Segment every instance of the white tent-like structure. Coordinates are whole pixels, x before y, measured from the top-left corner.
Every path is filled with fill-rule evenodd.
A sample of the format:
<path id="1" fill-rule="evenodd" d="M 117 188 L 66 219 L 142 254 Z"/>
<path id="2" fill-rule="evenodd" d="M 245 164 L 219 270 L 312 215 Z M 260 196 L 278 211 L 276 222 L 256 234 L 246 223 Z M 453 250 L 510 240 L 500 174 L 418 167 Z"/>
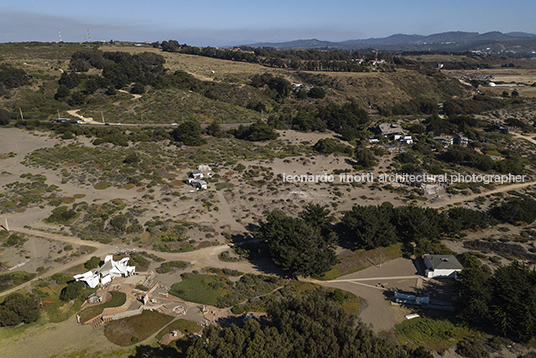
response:
<path id="1" fill-rule="evenodd" d="M 103 285 L 111 281 L 117 277 L 125 277 L 132 276 L 135 271 L 135 266 L 128 266 L 129 257 L 124 258 L 119 261 L 113 261 L 113 255 L 107 255 L 102 266 L 98 268 L 95 272 L 91 271 L 86 272 L 86 273 L 73 276 L 76 281 L 82 281 L 92 288 L 96 288 L 99 284 Z"/>

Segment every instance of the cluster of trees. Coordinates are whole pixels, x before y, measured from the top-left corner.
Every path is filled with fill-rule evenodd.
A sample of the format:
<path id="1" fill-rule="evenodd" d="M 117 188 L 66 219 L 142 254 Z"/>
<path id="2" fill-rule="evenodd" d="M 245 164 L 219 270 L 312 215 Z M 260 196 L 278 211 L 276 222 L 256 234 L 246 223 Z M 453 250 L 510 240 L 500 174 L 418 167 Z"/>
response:
<path id="1" fill-rule="evenodd" d="M 455 207 L 442 212 L 436 209 L 411 206 L 395 207 L 386 202 L 377 206 L 364 206 L 354 205 L 351 211 L 345 212 L 340 224 L 340 232 L 347 239 L 354 243 L 357 248 L 371 249 L 381 246 L 387 246 L 400 241 L 406 244 L 413 242 L 417 243 L 417 249 L 426 253 L 441 253 L 433 251 L 441 236 L 458 234 L 461 230 L 471 230 L 484 229 L 499 222 L 507 222 L 516 223 L 520 221 L 530 223 L 536 220 L 536 200 L 528 197 L 524 197 L 506 201 L 486 212 L 460 207 Z"/>
<path id="2" fill-rule="evenodd" d="M 17 68 L 5 63 L 0 64 L 0 95 L 5 95 L 7 92 L 7 90 L 30 84 L 30 77 L 24 70 Z"/>
<path id="3" fill-rule="evenodd" d="M 346 211 L 341 221 L 341 231 L 345 238 L 350 241 L 359 249 L 371 249 L 381 246 L 388 246 L 400 241 L 408 245 L 412 242 L 416 242 L 418 248 L 427 253 L 436 253 L 428 251 L 434 249 L 434 244 L 438 244 L 440 235 L 455 232 L 462 228 L 462 224 L 450 218 L 447 212 L 442 213 L 437 210 L 412 206 L 394 207 L 391 203 L 386 202 L 377 206 L 366 206 L 354 205 L 351 211 Z M 488 225 L 485 221 L 481 225 Z"/>
<path id="4" fill-rule="evenodd" d="M 40 315 L 38 304 L 38 300 L 36 297 L 24 295 L 20 293 L 12 293 L 6 297 L 6 298 L 0 305 L 0 327 L 11 326 L 15 326 L 21 323 L 29 323 L 37 321 Z"/>
<path id="5" fill-rule="evenodd" d="M 291 276 L 304 276 L 319 275 L 329 270 L 337 261 L 335 250 L 337 242 L 337 236 L 331 229 L 329 224 L 333 220 L 329 210 L 322 206 L 310 204 L 300 213 L 298 218 L 288 216 L 282 211 L 277 209 L 271 212 L 255 234 L 256 238 L 267 244 L 271 259 Z"/>
<path id="6" fill-rule="evenodd" d="M 349 156 L 352 156 L 355 150 L 350 146 L 343 144 L 339 141 L 332 138 L 324 138 L 318 140 L 313 146 L 313 150 L 321 154 L 325 154 L 326 155 L 334 153 L 338 153 Z"/>
<path id="7" fill-rule="evenodd" d="M 523 164 L 519 158 L 513 156 L 501 161 L 494 161 L 487 155 L 478 153 L 472 148 L 460 146 L 450 146 L 446 151 L 441 154 L 441 159 L 445 161 L 475 168 L 484 171 L 494 170 L 505 175 L 509 173 L 516 175 L 520 175 L 525 172 Z"/>
<path id="8" fill-rule="evenodd" d="M 84 268 L 87 270 L 91 270 L 99 267 L 101 261 L 99 256 L 92 256 L 91 258 L 87 260 L 84 264 Z"/>
<path id="9" fill-rule="evenodd" d="M 502 335 L 517 341 L 526 342 L 534 338 L 536 331 L 536 271 L 523 264 L 515 262 L 507 266 L 500 267 L 492 274 L 482 266 L 476 264 L 461 271 L 461 280 L 457 282 L 457 289 L 454 296 L 455 303 L 459 311 L 459 316 L 467 322 L 487 332 Z"/>
<path id="10" fill-rule="evenodd" d="M 208 142 L 202 136 L 203 131 L 199 122 L 191 120 L 187 120 L 179 125 L 171 132 L 171 136 L 177 141 L 182 143 L 188 146 L 200 146 L 205 144 Z"/>
<path id="11" fill-rule="evenodd" d="M 74 210 L 70 209 L 66 206 L 61 206 L 54 209 L 53 210 L 50 216 L 43 220 L 48 223 L 66 224 L 76 217 L 77 214 Z"/>
<path id="12" fill-rule="evenodd" d="M 249 126 L 240 125 L 238 129 L 229 131 L 237 138 L 251 141 L 261 141 L 277 139 L 279 135 L 271 126 L 263 122 L 259 121 Z"/>
<path id="13" fill-rule="evenodd" d="M 436 238 L 441 235 L 454 234 L 462 230 L 471 230 L 484 229 L 499 222 L 515 224 L 521 223 L 530 224 L 536 220 L 536 200 L 529 196 L 521 196 L 504 201 L 500 204 L 491 208 L 488 212 L 484 212 L 467 208 L 455 207 L 443 212 L 433 209 L 426 209 L 412 206 L 394 208 L 390 203 L 384 203 L 379 206 L 354 206 L 351 211 L 346 212 L 341 222 L 342 230 L 346 235 L 354 240 L 359 248 L 371 248 L 388 245 L 397 241 L 397 238 L 405 243 L 409 240 L 416 241 L 418 245 L 420 240 Z"/>
<path id="14" fill-rule="evenodd" d="M 529 196 L 525 195 L 525 196 L 516 197 L 502 202 L 502 203 L 490 209 L 490 212 L 493 217 L 502 222 L 506 222 L 512 224 L 516 224 L 520 223 L 530 224 L 536 220 L 536 200 Z"/>
<path id="15" fill-rule="evenodd" d="M 72 281 L 68 283 L 66 287 L 64 287 L 60 293 L 60 299 L 65 302 L 68 302 L 77 298 L 83 294 L 86 295 L 87 291 L 86 293 L 85 283 L 81 281 Z"/>
<path id="16" fill-rule="evenodd" d="M 301 298 L 287 298 L 273 304 L 268 310 L 269 325 L 263 326 L 254 319 L 248 319 L 243 328 L 233 325 L 225 329 L 212 325 L 205 328 L 202 337 L 193 339 L 187 350 L 186 357 L 319 357 L 325 357 L 411 358 L 432 358 L 431 354 L 421 347 L 414 349 L 404 349 L 388 339 L 375 336 L 363 323 L 356 321 L 356 317 L 346 314 L 339 304 L 332 299 L 318 292 L 314 292 Z"/>
<path id="17" fill-rule="evenodd" d="M 69 66 L 72 71 L 77 72 L 87 72 L 92 67 L 99 69 L 103 69 L 112 64 L 128 61 L 136 62 L 151 66 L 162 65 L 166 62 L 163 56 L 150 52 L 145 52 L 138 54 L 132 55 L 126 52 L 103 52 L 99 50 L 91 50 L 89 51 L 77 51 L 72 54 Z"/>
<path id="18" fill-rule="evenodd" d="M 72 106 L 79 106 L 86 102 L 87 97 L 100 89 L 104 89 L 106 95 L 115 95 L 117 89 L 121 89 L 132 85 L 130 92 L 137 94 L 145 93 L 145 86 L 150 86 L 156 89 L 164 89 L 173 86 L 183 89 L 198 89 L 202 82 L 183 71 L 179 71 L 169 74 L 163 66 L 165 61 L 162 55 L 146 52 L 134 55 L 122 52 L 80 51 L 73 54 L 70 63 L 70 69 L 75 72 L 69 73 L 64 72 L 58 81 L 59 86 L 54 99 L 66 101 Z M 85 74 L 76 72 L 87 72 L 91 67 L 102 69 L 102 76 Z"/>
<path id="19" fill-rule="evenodd" d="M 481 95 L 477 95 L 468 100 L 458 99 L 452 99 L 444 102 L 444 107 L 443 105 L 444 112 L 447 116 L 460 115 L 476 114 L 504 107 L 508 103 L 497 98 Z"/>
<path id="20" fill-rule="evenodd" d="M 462 132 L 466 133 L 475 127 L 479 126 L 479 121 L 475 118 L 471 116 L 465 115 L 453 115 L 446 118 L 439 117 L 436 113 L 426 119 L 422 124 L 426 124 L 426 131 L 431 132 L 435 135 L 450 134 L 458 132 Z"/>
<path id="21" fill-rule="evenodd" d="M 291 83 L 287 80 L 280 76 L 275 76 L 268 73 L 261 74 L 263 75 L 256 74 L 252 76 L 250 84 L 251 86 L 259 88 L 268 87 L 269 91 L 265 91 L 274 101 L 281 102 L 292 93 L 293 88 Z"/>
<path id="22" fill-rule="evenodd" d="M 376 206 L 372 205 L 368 206 L 354 205 L 351 210 L 345 212 L 340 222 L 332 226 L 332 217 L 328 209 L 320 205 L 309 205 L 296 217 L 291 217 L 279 210 L 273 210 L 261 224 L 255 234 L 256 238 L 267 244 L 269 253 L 275 263 L 292 276 L 302 276 L 319 275 L 329 270 L 336 262 L 334 248 L 340 239 L 350 243 L 357 249 L 364 249 L 368 250 L 401 242 L 405 245 L 406 250 L 419 254 L 439 254 L 447 252 L 440 242 L 441 237 L 458 234 L 463 230 L 475 230 L 484 229 L 499 222 L 507 222 L 515 224 L 519 222 L 532 223 L 536 218 L 536 200 L 530 197 L 518 197 L 504 202 L 486 212 L 456 206 L 443 212 L 436 209 L 411 206 L 394 207 L 391 203 L 386 202 Z"/>
<path id="23" fill-rule="evenodd" d="M 371 121 L 371 119 L 367 111 L 360 107 L 356 102 L 352 101 L 340 105 L 332 103 L 315 107 L 307 106 L 299 108 L 297 114 L 293 117 L 283 117 L 279 119 L 293 129 L 303 131 L 323 131 L 328 129 L 340 134 L 342 138 L 349 141 L 363 136 L 363 131 L 367 128 Z"/>
<path id="24" fill-rule="evenodd" d="M 437 100 L 430 98 L 424 98 L 415 98 L 407 102 L 401 103 L 395 105 L 390 108 L 382 108 L 381 112 L 385 115 L 404 115 L 423 114 L 430 115 L 438 113 L 438 105 Z"/>
<path id="25" fill-rule="evenodd" d="M 70 209 L 66 206 L 61 206 L 54 209 L 53 210 L 50 216 L 43 220 L 45 221 L 45 222 L 54 224 L 67 224 L 76 218 L 77 214 L 74 210 Z"/>
<path id="26" fill-rule="evenodd" d="M 0 125 L 3 126 L 7 125 L 10 123 L 11 117 L 10 112 L 2 108 L 0 108 Z"/>

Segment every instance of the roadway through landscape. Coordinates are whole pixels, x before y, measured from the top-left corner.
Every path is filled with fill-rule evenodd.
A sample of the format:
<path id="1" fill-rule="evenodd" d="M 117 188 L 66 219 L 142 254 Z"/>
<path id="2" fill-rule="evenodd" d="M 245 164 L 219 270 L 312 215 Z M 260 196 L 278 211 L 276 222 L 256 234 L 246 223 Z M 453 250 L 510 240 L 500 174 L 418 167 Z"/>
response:
<path id="1" fill-rule="evenodd" d="M 353 293 L 361 298 L 360 318 L 365 324 L 370 324 L 375 331 L 381 331 L 390 330 L 396 322 L 395 317 L 389 307 L 384 292 L 391 288 L 399 286 L 409 290 L 415 286 L 418 276 L 411 260 L 405 259 L 397 259 L 383 264 L 381 268 L 374 266 L 364 270 L 329 281 L 306 280 L 325 286 L 342 289 Z M 30 286 L 36 280 L 49 277 L 56 273 L 61 272 L 82 264 L 88 260 L 90 256 L 102 257 L 123 250 L 133 251 L 133 248 L 122 249 L 97 242 L 84 240 L 74 236 L 68 236 L 17 227 L 12 227 L 10 231 L 18 233 L 54 240 L 73 245 L 93 247 L 97 249 L 90 254 L 79 257 L 50 269 L 32 280 L 0 293 L 0 297 Z M 167 260 L 180 260 L 188 262 L 196 269 L 211 267 L 232 269 L 247 273 L 258 274 L 271 274 L 264 269 L 259 268 L 259 264 L 246 261 L 234 262 L 226 262 L 219 260 L 218 255 L 222 252 L 230 249 L 230 245 L 219 245 L 199 249 L 194 251 L 181 253 L 171 253 L 156 251 L 148 249 L 142 249 L 147 253 L 156 255 Z"/>

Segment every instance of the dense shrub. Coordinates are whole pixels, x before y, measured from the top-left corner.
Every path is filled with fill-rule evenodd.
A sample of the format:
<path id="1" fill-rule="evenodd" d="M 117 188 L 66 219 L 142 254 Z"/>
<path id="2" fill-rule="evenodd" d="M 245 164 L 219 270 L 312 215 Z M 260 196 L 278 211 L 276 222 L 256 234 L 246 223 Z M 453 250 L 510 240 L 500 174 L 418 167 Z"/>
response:
<path id="1" fill-rule="evenodd" d="M 31 296 L 26 296 L 20 293 L 12 293 L 6 297 L 6 299 L 0 305 L 0 326 L 14 326 L 23 322 L 28 323 L 35 322 L 39 317 L 38 299 Z"/>

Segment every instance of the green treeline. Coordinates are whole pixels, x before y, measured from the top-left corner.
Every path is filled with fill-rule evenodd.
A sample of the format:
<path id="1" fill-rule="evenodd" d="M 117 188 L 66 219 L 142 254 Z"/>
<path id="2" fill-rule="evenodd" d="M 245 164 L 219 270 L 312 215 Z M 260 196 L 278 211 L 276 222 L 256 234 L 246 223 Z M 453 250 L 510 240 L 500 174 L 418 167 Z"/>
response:
<path id="1" fill-rule="evenodd" d="M 536 334 L 536 271 L 523 264 L 514 261 L 511 265 L 500 267 L 492 274 L 482 266 L 475 265 L 461 271 L 461 280 L 457 282 L 457 290 L 454 296 L 456 305 L 459 310 L 459 316 L 466 321 L 484 331 L 504 336 L 517 341 L 526 342 L 534 338 Z"/>
<path id="2" fill-rule="evenodd" d="M 373 70 L 370 62 L 375 58 L 376 54 L 371 53 L 363 56 L 356 51 L 304 49 L 281 50 L 270 48 L 259 48 L 241 47 L 241 49 L 224 49 L 209 47 L 200 47 L 190 46 L 186 44 L 180 44 L 175 40 L 171 40 L 160 43 L 154 43 L 153 46 L 162 48 L 163 51 L 170 52 L 175 52 L 219 59 L 261 64 L 268 67 L 287 68 L 295 70 L 312 71 L 362 72 Z M 383 53 L 376 55 L 390 63 L 392 57 L 390 54 Z M 383 71 L 388 70 L 393 70 L 390 64 L 384 63 L 381 67 Z"/>
<path id="3" fill-rule="evenodd" d="M 431 358 L 431 354 L 421 347 L 414 350 L 402 348 L 388 339 L 375 336 L 365 325 L 343 311 L 333 298 L 315 292 L 302 298 L 286 298 L 273 304 L 268 310 L 269 325 L 263 326 L 254 319 L 248 319 L 243 328 L 233 326 L 223 329 L 213 324 L 204 329 L 202 337 L 193 339 L 189 345 L 186 356 L 199 358 L 206 357 L 323 357 L 387 358 L 391 357 L 402 358 L 408 357 L 421 358 Z"/>
<path id="4" fill-rule="evenodd" d="M 536 218 L 536 201 L 530 195 L 503 201 L 486 212 L 460 207 L 451 208 L 445 211 L 414 206 L 395 207 L 388 202 L 375 206 L 354 205 L 352 210 L 344 212 L 341 221 L 332 225 L 333 219 L 329 210 L 321 205 L 309 205 L 295 218 L 287 215 L 279 210 L 274 210 L 260 223 L 260 227 L 255 233 L 255 237 L 265 244 L 267 252 L 276 264 L 291 276 L 303 276 L 320 275 L 328 271 L 337 261 L 334 249 L 338 243 L 348 243 L 356 249 L 370 250 L 381 246 L 385 247 L 399 242 L 403 243 L 406 251 L 415 255 L 450 253 L 440 242 L 441 239 L 457 235 L 464 230 L 480 230 L 499 223 L 532 223 Z"/>
<path id="5" fill-rule="evenodd" d="M 397 242 L 403 242 L 408 250 L 411 250 L 411 244 L 416 243 L 415 253 L 419 254 L 428 253 L 437 253 L 441 238 L 450 235 L 454 235 L 465 229 L 486 228 L 494 222 L 493 218 L 486 213 L 466 208 L 452 208 L 443 212 L 436 209 L 408 206 L 395 207 L 387 202 L 377 206 L 364 206 L 356 205 L 349 211 L 345 212 L 340 224 L 342 236 L 354 244 L 357 249 L 371 249 L 381 246 L 388 246 Z"/>
<path id="6" fill-rule="evenodd" d="M 328 129 L 340 134 L 344 140 L 350 140 L 363 137 L 365 131 L 372 121 L 367 111 L 353 101 L 341 104 L 337 104 L 331 103 L 326 105 L 310 106 L 305 106 L 298 109 L 295 116 L 287 115 L 283 114 L 279 116 L 270 116 L 267 122 L 276 128 L 290 127 L 295 130 L 308 132 L 309 131 L 324 131 Z"/>

